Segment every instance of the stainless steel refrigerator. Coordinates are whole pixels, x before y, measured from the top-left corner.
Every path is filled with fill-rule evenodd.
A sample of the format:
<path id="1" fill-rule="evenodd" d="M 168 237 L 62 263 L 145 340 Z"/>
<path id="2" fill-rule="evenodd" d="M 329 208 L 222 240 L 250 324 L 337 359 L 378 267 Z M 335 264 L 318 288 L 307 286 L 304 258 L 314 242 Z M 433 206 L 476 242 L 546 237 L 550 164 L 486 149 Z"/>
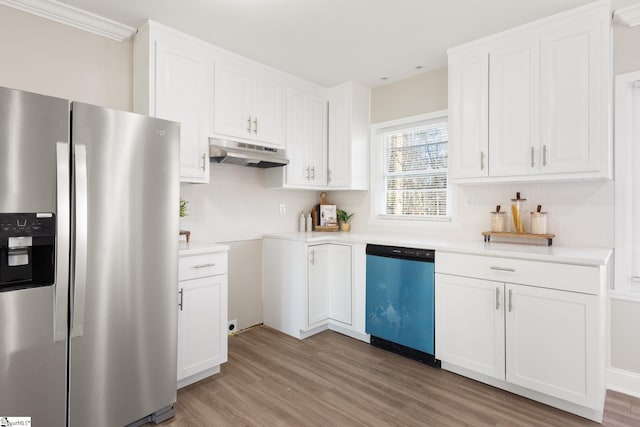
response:
<path id="1" fill-rule="evenodd" d="M 176 396 L 176 333 L 179 178 L 179 124 L 138 115 L 0 87 L 0 416 L 31 416 L 33 426 L 120 426 L 171 417 Z"/>

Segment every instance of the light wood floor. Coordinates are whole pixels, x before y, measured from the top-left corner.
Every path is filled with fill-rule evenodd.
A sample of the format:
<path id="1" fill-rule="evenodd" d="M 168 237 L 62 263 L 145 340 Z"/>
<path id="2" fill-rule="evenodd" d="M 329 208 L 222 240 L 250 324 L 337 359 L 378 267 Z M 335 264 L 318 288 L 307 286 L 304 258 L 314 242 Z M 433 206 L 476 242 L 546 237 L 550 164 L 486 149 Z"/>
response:
<path id="1" fill-rule="evenodd" d="M 229 338 L 229 362 L 223 365 L 221 373 L 179 391 L 176 407 L 176 417 L 162 424 L 163 427 L 181 426 L 388 426 L 598 426 L 593 422 L 448 372 L 423 365 L 331 331 L 327 331 L 300 341 L 265 327 L 257 327 Z M 609 391 L 605 411 L 604 426 L 640 426 L 640 400 Z"/>

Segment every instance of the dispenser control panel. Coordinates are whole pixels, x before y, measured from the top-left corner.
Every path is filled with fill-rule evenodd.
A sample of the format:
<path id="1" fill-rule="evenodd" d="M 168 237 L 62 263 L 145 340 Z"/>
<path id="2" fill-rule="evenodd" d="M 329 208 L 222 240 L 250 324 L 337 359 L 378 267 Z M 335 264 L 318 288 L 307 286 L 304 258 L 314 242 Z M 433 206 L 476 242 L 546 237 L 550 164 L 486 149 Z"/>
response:
<path id="1" fill-rule="evenodd" d="M 42 237 L 55 235 L 55 215 L 52 213 L 0 213 L 0 244 L 5 243 L 4 241 L 9 237 L 20 237 L 25 236 Z"/>

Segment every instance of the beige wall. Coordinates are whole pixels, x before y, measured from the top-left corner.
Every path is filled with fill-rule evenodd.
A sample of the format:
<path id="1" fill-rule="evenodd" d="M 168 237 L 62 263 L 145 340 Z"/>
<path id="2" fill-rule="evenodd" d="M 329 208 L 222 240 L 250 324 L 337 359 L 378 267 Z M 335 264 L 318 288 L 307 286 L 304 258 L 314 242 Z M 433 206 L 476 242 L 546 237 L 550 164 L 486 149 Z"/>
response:
<path id="1" fill-rule="evenodd" d="M 243 329 L 262 323 L 262 239 L 245 241 L 229 242 L 225 243 L 230 246 L 229 263 L 228 267 L 230 282 L 228 293 L 228 320 L 238 319 L 238 331 Z"/>
<path id="2" fill-rule="evenodd" d="M 448 82 L 447 67 L 431 71 L 397 82 L 371 89 L 371 124 L 417 115 L 422 113 L 443 110 L 447 109 L 447 88 Z"/>
<path id="3" fill-rule="evenodd" d="M 132 41 L 118 42 L 7 7 L 0 5 L 0 86 L 7 87 L 76 100 L 108 107 L 130 111 L 132 107 Z"/>
<path id="4" fill-rule="evenodd" d="M 640 25 L 632 28 L 620 25 L 614 25 L 614 47 L 613 51 L 614 69 L 614 74 L 620 74 L 640 70 Z"/>

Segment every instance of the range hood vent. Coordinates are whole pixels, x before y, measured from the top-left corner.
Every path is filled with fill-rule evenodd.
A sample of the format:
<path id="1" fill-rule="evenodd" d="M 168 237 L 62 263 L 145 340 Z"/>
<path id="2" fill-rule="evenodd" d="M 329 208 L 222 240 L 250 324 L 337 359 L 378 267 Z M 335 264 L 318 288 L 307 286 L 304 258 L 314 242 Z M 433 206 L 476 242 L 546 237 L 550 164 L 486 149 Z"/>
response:
<path id="1" fill-rule="evenodd" d="M 250 144 L 214 138 L 209 138 L 210 158 L 219 163 L 234 164 L 244 166 L 262 168 L 281 167 L 286 165 L 290 162 L 286 157 L 284 149 L 279 149 Z"/>

